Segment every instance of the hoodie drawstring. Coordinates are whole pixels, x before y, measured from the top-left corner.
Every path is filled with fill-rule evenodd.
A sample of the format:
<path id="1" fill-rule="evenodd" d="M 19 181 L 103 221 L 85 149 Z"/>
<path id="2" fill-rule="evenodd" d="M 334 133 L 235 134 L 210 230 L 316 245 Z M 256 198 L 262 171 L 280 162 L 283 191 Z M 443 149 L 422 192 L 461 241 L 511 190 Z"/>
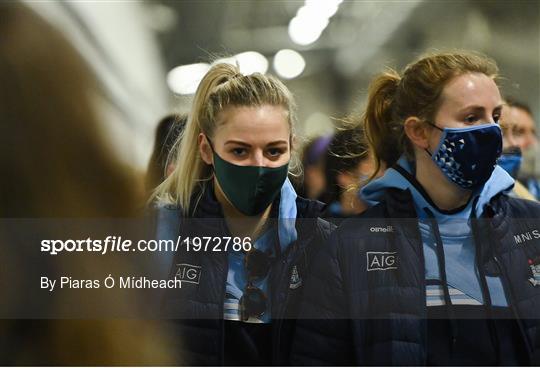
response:
<path id="1" fill-rule="evenodd" d="M 457 321 L 456 321 L 453 309 L 447 280 L 444 248 L 438 224 L 432 211 L 427 207 L 423 209 L 428 214 L 435 237 L 436 243 L 436 253 L 441 281 L 443 289 L 446 309 L 449 321 L 451 335 L 450 346 L 452 352 L 457 339 Z"/>
<path id="2" fill-rule="evenodd" d="M 477 223 L 476 210 L 476 200 L 473 204 L 473 208 L 471 225 L 475 244 L 476 262 L 479 272 L 480 286 L 483 299 L 483 303 L 488 321 L 488 326 L 490 333 L 491 342 L 497 357 L 497 362 L 501 362 L 500 349 L 500 344 L 493 316 L 492 302 L 488 286 L 485 272 L 482 265 L 481 252 L 481 245 L 479 237 L 479 228 Z M 424 208 L 430 219 L 436 242 L 436 252 L 440 274 L 441 281 L 443 288 L 445 304 L 449 320 L 451 335 L 451 347 L 452 350 L 457 339 L 458 328 L 450 296 L 446 273 L 445 258 L 445 253 L 439 227 L 434 215 L 432 211 L 428 208 Z"/>
<path id="3" fill-rule="evenodd" d="M 472 231 L 475 245 L 476 261 L 479 273 L 480 285 L 486 314 L 488 321 L 488 327 L 490 331 L 490 336 L 493 347 L 495 351 L 498 364 L 501 360 L 500 351 L 500 343 L 493 317 L 493 309 L 491 297 L 483 264 L 482 257 L 482 249 L 481 242 L 479 238 L 479 234 L 480 230 L 477 222 L 476 209 L 475 203 L 473 207 L 471 222 Z"/>

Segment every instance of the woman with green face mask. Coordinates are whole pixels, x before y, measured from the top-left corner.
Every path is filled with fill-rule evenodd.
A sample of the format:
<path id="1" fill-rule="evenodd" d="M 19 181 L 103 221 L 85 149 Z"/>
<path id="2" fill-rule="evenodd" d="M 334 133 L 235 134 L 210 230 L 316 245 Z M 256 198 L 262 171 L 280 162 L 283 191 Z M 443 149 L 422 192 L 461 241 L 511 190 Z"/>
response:
<path id="1" fill-rule="evenodd" d="M 297 167 L 293 158 L 295 107 L 292 95 L 278 79 L 260 74 L 242 75 L 237 67 L 227 64 L 216 64 L 210 69 L 198 87 L 184 133 L 176 150 L 176 170 L 155 191 L 155 199 L 160 203 L 170 204 L 161 211 L 169 212 L 160 219 L 169 218 L 166 232 L 169 238 L 190 238 L 176 252 L 170 276 L 182 280 L 182 288 L 172 291 L 164 300 L 164 313 L 175 320 L 172 332 L 178 339 L 179 363 L 191 365 L 264 365 L 287 364 L 291 333 L 305 273 L 312 251 L 327 238 L 332 226 L 318 217 L 323 204 L 298 197 L 287 177 Z M 199 239 L 210 239 L 205 247 L 200 246 Z M 240 241 L 234 239 L 242 239 L 242 249 L 232 246 Z"/>

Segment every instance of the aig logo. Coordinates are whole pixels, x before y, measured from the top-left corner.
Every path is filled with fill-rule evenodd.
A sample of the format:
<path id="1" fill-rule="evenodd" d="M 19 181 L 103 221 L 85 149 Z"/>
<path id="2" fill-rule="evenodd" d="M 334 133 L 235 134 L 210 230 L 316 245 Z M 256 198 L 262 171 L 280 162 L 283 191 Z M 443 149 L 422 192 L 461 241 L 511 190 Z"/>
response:
<path id="1" fill-rule="evenodd" d="M 366 252 L 367 260 L 367 271 L 381 271 L 388 270 L 397 269 L 397 252 Z"/>
<path id="2" fill-rule="evenodd" d="M 195 284 L 199 284 L 201 273 L 201 268 L 202 267 L 188 264 L 177 264 L 178 269 L 175 275 L 175 279 L 177 279 L 181 281 Z"/>

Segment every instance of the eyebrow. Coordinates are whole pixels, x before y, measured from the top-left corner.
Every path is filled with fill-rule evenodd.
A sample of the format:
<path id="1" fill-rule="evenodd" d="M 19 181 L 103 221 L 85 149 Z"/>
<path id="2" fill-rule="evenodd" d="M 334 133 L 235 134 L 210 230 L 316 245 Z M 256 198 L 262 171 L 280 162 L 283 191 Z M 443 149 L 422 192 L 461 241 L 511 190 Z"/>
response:
<path id="1" fill-rule="evenodd" d="M 225 142 L 224 145 L 230 144 L 243 145 L 241 146 L 251 147 L 251 145 L 242 141 L 234 140 L 229 140 Z"/>
<path id="2" fill-rule="evenodd" d="M 243 146 L 247 147 L 251 147 L 251 145 L 245 142 L 236 140 L 229 140 L 224 143 L 225 145 L 230 144 L 234 144 Z M 288 144 L 288 142 L 284 140 L 279 140 L 277 141 L 269 142 L 266 146 L 283 144 Z"/>
<path id="3" fill-rule="evenodd" d="M 460 112 L 465 112 L 468 110 L 472 110 L 470 109 L 477 111 L 485 111 L 485 109 L 483 106 L 475 105 L 470 105 L 472 106 L 468 106 L 460 110 Z M 504 104 L 501 104 L 497 106 L 492 110 L 494 111 L 502 109 Z"/>
<path id="4" fill-rule="evenodd" d="M 276 141 L 270 142 L 266 145 L 275 145 L 284 144 L 288 144 L 288 142 L 284 140 L 280 140 Z"/>

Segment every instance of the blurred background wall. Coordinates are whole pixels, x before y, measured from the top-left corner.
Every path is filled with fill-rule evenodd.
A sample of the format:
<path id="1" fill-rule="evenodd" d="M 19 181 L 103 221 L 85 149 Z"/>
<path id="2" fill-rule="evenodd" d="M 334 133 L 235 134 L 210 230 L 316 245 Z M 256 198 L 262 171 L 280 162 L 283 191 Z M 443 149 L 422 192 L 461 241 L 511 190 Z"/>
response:
<path id="1" fill-rule="evenodd" d="M 124 161 L 138 168 L 144 168 L 151 152 L 155 126 L 160 118 L 170 111 L 185 112 L 189 109 L 190 97 L 212 60 L 225 56 L 237 56 L 236 60 L 245 72 L 260 71 L 278 75 L 296 95 L 299 107 L 300 132 L 308 136 L 332 130 L 331 117 L 340 117 L 361 110 L 370 78 L 386 66 L 401 68 L 425 51 L 465 48 L 486 53 L 497 61 L 501 70 L 503 93 L 524 101 L 530 105 L 538 121 L 540 114 L 540 1 L 474 0 L 347 1 L 325 0 L 287 1 L 262 0 L 254 1 L 209 1 L 151 0 L 153 1 L 27 2 L 29 6 L 63 31 L 90 63 L 103 88 L 96 101 L 103 113 L 103 121 L 111 139 Z"/>

